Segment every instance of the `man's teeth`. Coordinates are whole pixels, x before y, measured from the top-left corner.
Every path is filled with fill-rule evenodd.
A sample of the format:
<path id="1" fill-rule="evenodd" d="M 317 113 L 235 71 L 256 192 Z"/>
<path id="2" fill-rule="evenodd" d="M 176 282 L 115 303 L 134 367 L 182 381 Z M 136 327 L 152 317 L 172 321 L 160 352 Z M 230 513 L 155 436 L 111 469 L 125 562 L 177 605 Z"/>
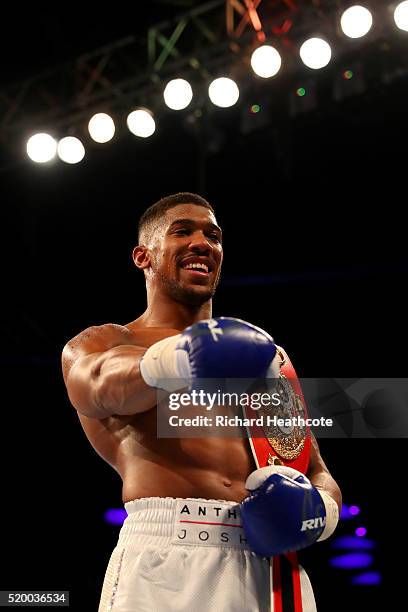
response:
<path id="1" fill-rule="evenodd" d="M 208 273 L 208 266 L 202 263 L 190 263 L 183 267 L 186 269 L 200 269 Z"/>

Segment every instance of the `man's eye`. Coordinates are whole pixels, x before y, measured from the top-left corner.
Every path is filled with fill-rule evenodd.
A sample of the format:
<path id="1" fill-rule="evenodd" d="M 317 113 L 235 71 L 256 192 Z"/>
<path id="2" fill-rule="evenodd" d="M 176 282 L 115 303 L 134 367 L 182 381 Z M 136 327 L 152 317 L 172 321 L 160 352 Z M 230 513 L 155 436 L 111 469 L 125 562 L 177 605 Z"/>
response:
<path id="1" fill-rule="evenodd" d="M 220 238 L 219 238 L 218 234 L 210 234 L 210 236 L 209 236 L 211 240 L 218 242 L 220 242 Z"/>
<path id="2" fill-rule="evenodd" d="M 186 235 L 188 234 L 188 230 L 186 229 L 180 229 L 175 231 L 175 234 L 180 235 Z"/>

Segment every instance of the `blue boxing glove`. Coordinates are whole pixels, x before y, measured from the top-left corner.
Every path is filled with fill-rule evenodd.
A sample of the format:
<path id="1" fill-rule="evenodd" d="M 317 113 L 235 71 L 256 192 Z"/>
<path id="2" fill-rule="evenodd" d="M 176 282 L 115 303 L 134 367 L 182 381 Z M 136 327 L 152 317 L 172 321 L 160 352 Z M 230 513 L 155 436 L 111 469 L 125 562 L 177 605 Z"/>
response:
<path id="1" fill-rule="evenodd" d="M 312 544 L 316 541 L 325 539 L 333 533 L 338 521 L 338 507 L 335 501 L 324 491 L 319 492 L 303 474 L 292 468 L 285 466 L 271 466 L 258 469 L 249 476 L 245 485 L 251 493 L 241 502 L 241 515 L 248 544 L 253 551 L 262 556 L 268 557 L 302 549 Z"/>
<path id="2" fill-rule="evenodd" d="M 276 347 L 271 336 L 260 328 L 239 319 L 222 317 L 198 322 L 185 329 L 182 333 L 162 340 L 152 345 L 145 353 L 140 363 L 140 372 L 147 385 L 171 391 L 175 389 L 175 379 L 180 379 L 190 386 L 193 380 L 198 378 L 266 378 L 276 353 Z"/>

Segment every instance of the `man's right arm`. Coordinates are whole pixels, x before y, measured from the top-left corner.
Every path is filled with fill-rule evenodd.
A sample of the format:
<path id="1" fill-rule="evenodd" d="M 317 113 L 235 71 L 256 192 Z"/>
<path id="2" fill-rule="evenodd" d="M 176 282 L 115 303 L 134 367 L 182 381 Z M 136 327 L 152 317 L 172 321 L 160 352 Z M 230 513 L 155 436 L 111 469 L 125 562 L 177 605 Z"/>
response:
<path id="1" fill-rule="evenodd" d="M 105 418 L 114 414 L 127 415 L 143 412 L 155 406 L 157 402 L 157 391 L 146 384 L 140 374 L 139 363 L 147 348 L 134 345 L 134 335 L 128 328 L 114 324 L 108 324 L 88 328 L 68 342 L 63 350 L 62 357 L 63 374 L 70 401 L 79 413 L 91 418 Z"/>
<path id="2" fill-rule="evenodd" d="M 276 348 L 269 334 L 245 321 L 227 317 L 200 321 L 187 328 L 181 333 L 172 329 L 160 329 L 153 342 L 151 329 L 147 338 L 146 331 L 138 330 L 141 347 L 135 341 L 135 333 L 124 327 L 112 324 L 89 328 L 68 343 L 63 352 L 63 368 L 65 381 L 71 402 L 80 413 L 91 418 L 104 418 L 111 415 L 131 415 L 148 410 L 157 404 L 156 388 L 173 391 L 174 380 L 180 381 L 181 386 L 188 386 L 193 378 L 265 377 L 276 353 Z"/>

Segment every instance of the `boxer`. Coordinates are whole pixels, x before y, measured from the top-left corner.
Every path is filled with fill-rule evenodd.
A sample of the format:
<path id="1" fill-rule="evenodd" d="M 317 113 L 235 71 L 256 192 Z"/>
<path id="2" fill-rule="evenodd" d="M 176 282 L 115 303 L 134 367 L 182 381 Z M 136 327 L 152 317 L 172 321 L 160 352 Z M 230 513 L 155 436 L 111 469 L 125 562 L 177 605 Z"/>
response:
<path id="1" fill-rule="evenodd" d="M 133 250 L 133 263 L 144 272 L 148 304 L 142 315 L 126 325 L 109 324 L 87 328 L 67 343 L 62 354 L 63 375 L 70 401 L 93 448 L 122 476 L 122 499 L 128 514 L 107 567 L 98 612 L 179 611 L 264 611 L 284 609 L 272 589 L 271 561 L 330 536 L 336 525 L 341 504 L 341 492 L 322 459 L 316 440 L 312 438 L 306 474 L 286 465 L 256 466 L 247 438 L 157 438 L 158 389 L 169 394 L 171 381 L 179 380 L 189 387 L 199 378 L 266 378 L 276 367 L 278 350 L 270 334 L 250 323 L 235 318 L 212 318 L 212 301 L 220 276 L 223 257 L 222 234 L 211 205 L 197 194 L 181 193 L 161 199 L 145 211 L 139 222 L 139 244 Z M 289 605 L 292 610 L 311 612 L 317 609 L 310 582 L 303 568 L 298 569 L 300 595 Z M 250 243 L 243 250 L 243 256 L 252 256 Z"/>

